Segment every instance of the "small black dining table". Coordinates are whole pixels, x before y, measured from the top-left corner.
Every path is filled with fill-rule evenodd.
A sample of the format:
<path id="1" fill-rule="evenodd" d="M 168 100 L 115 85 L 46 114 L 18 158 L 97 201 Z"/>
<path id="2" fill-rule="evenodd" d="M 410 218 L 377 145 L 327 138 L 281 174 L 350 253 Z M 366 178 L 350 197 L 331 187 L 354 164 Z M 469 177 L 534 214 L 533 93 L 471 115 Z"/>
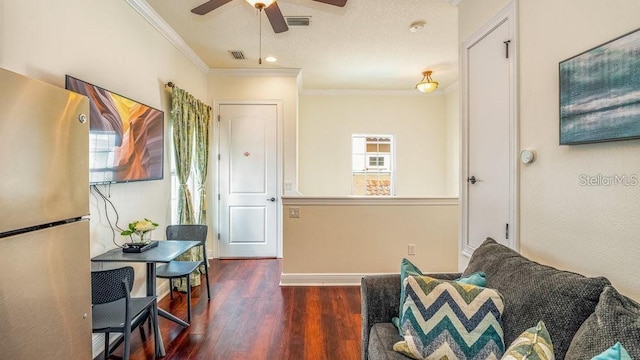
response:
<path id="1" fill-rule="evenodd" d="M 157 246 L 140 253 L 124 253 L 121 248 L 116 248 L 91 258 L 91 262 L 115 262 L 146 263 L 146 292 L 147 296 L 156 296 L 156 263 L 167 263 L 173 260 L 190 249 L 200 244 L 200 241 L 168 240 L 159 241 Z M 185 327 L 189 327 L 189 323 L 158 307 L 158 315 L 175 322 Z M 158 347 L 159 351 L 156 355 L 162 357 L 166 355 L 161 336 L 159 336 L 160 343 Z M 159 327 L 157 318 L 155 322 L 156 330 L 159 334 Z"/>

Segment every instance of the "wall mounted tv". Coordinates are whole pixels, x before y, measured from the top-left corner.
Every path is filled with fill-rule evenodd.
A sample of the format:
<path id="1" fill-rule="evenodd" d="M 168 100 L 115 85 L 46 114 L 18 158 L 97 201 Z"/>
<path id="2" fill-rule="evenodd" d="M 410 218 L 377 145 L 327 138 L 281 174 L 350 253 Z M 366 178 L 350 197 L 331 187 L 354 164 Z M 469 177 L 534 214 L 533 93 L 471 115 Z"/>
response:
<path id="1" fill-rule="evenodd" d="M 66 80 L 66 89 L 88 96 L 90 100 L 90 125 L 89 144 L 90 184 L 103 184 L 150 180 L 158 180 L 163 178 L 164 140 L 164 112 L 89 83 L 67 75 Z"/>

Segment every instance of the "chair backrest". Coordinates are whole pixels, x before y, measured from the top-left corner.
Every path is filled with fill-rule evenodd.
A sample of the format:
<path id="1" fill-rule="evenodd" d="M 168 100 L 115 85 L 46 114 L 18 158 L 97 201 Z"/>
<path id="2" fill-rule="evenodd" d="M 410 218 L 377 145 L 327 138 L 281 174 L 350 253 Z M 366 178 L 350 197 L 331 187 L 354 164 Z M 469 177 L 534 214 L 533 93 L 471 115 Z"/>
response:
<path id="1" fill-rule="evenodd" d="M 207 225 L 193 224 L 185 224 L 183 225 L 171 225 L 167 226 L 166 231 L 166 236 L 167 240 L 177 240 L 200 241 L 203 246 L 206 242 L 208 228 Z"/>
<path id="2" fill-rule="evenodd" d="M 128 266 L 120 268 L 107 270 L 91 271 L 92 304 L 102 304 L 115 301 L 123 298 L 127 298 L 133 285 L 134 277 L 134 271 L 133 267 Z"/>

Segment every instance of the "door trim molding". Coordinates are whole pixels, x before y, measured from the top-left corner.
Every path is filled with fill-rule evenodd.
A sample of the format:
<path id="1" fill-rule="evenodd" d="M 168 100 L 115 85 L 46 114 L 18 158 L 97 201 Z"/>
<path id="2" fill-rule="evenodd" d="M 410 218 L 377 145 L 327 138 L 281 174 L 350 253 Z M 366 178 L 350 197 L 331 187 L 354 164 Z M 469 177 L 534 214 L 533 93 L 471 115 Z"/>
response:
<path id="1" fill-rule="evenodd" d="M 241 99 L 220 99 L 214 101 L 214 132 L 213 139 L 215 143 L 216 154 L 210 158 L 216 162 L 214 167 L 216 172 L 215 177 L 216 181 L 213 205 L 216 211 L 213 235 L 214 244 L 212 258 L 219 258 L 220 253 L 219 248 L 218 232 L 220 221 L 220 204 L 218 197 L 220 194 L 220 173 L 218 157 L 220 153 L 220 124 L 219 117 L 221 105 L 276 105 L 276 111 L 276 195 L 276 199 L 281 199 L 283 186 L 284 166 L 283 162 L 284 156 L 284 147 L 283 142 L 284 130 L 283 107 L 282 100 L 272 99 Z M 277 233 L 276 238 L 276 254 L 277 258 L 283 258 L 283 231 L 282 227 L 283 211 L 282 201 L 277 201 L 276 220 Z"/>
<path id="2" fill-rule="evenodd" d="M 461 140 L 460 162 L 461 166 L 460 179 L 460 209 L 461 213 L 460 232 L 460 253 L 463 257 L 470 258 L 475 248 L 470 243 L 468 236 L 468 223 L 469 217 L 468 190 L 469 162 L 469 135 L 468 131 L 469 119 L 469 71 L 469 58 L 468 53 L 471 48 L 488 34 L 506 21 L 511 20 L 509 25 L 512 36 L 510 47 L 514 50 L 508 55 L 513 58 L 510 64 L 510 96 L 509 100 L 510 112 L 510 138 L 509 171 L 511 178 L 509 185 L 510 202 L 509 209 L 510 238 L 508 246 L 519 252 L 519 165 L 518 161 L 519 137 L 518 106 L 518 53 L 517 10 L 515 1 L 511 1 L 508 6 L 503 9 L 465 41 L 460 49 L 461 59 L 460 80 L 461 90 L 461 114 L 460 118 Z"/>

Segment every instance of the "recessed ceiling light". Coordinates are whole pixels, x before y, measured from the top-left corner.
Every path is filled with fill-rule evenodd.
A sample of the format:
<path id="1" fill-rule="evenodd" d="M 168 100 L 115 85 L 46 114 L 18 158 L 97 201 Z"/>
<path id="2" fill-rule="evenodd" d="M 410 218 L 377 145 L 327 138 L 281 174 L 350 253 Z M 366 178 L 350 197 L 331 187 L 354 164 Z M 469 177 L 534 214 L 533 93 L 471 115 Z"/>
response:
<path id="1" fill-rule="evenodd" d="M 417 32 L 423 31 L 425 26 L 425 22 L 423 21 L 415 21 L 417 22 L 413 22 L 410 26 L 409 31 L 414 33 Z"/>
<path id="2" fill-rule="evenodd" d="M 267 56 L 265 59 L 265 61 L 270 62 L 276 62 L 277 60 L 278 59 L 272 56 Z"/>

